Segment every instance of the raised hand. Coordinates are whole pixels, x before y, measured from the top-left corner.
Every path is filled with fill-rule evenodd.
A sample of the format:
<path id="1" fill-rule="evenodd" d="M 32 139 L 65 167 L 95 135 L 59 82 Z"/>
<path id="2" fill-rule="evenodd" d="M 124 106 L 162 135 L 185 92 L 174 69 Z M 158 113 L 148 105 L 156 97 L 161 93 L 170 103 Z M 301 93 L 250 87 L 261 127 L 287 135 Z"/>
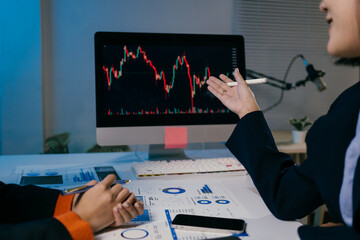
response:
<path id="1" fill-rule="evenodd" d="M 234 81 L 223 74 L 219 75 L 220 79 L 212 76 L 207 80 L 208 90 L 213 94 L 228 108 L 235 113 L 241 118 L 248 113 L 255 111 L 260 110 L 260 109 L 256 101 L 253 93 L 244 80 L 241 75 L 238 69 L 235 69 L 235 73 L 234 75 L 237 82 L 238 86 L 233 87 L 229 87 L 226 82 L 232 82 Z"/>

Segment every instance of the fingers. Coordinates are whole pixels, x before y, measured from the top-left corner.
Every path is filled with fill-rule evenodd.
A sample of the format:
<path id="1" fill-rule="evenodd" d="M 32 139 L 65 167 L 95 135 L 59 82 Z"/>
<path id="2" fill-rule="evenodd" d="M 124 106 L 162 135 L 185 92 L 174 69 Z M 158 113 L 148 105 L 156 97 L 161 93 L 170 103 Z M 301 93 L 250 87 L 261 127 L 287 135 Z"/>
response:
<path id="1" fill-rule="evenodd" d="M 133 217 L 129 211 L 128 212 L 128 208 L 124 207 L 123 204 L 119 203 L 115 208 L 117 209 L 117 217 L 115 217 L 115 222 L 116 226 L 118 226 L 125 223 L 129 223 L 130 222 L 132 218 L 136 217 L 137 215 Z"/>
<path id="2" fill-rule="evenodd" d="M 115 202 L 119 203 L 123 203 L 129 196 L 130 195 L 130 191 L 126 188 L 124 188 L 120 191 L 119 191 L 115 199 Z"/>
<path id="3" fill-rule="evenodd" d="M 214 77 L 210 77 L 207 83 L 211 86 L 216 89 L 220 89 L 227 90 L 229 89 L 229 86 L 226 84 L 229 82 L 233 82 L 233 80 L 221 73 L 219 77 L 222 81 Z M 236 68 L 234 72 L 235 80 L 239 83 L 237 84 L 247 85 L 245 80 L 244 79 L 241 75 L 238 68 Z"/>
<path id="4" fill-rule="evenodd" d="M 210 77 L 207 82 L 209 91 L 215 95 L 215 96 L 221 100 L 224 95 L 227 96 L 233 96 L 234 92 L 236 88 L 228 86 L 227 83 L 231 82 L 235 82 L 234 81 L 222 73 L 219 77 L 221 79 L 218 79 L 214 77 Z M 246 82 L 245 82 L 240 73 L 238 68 L 236 68 L 234 72 L 235 78 L 239 85 L 247 86 Z"/>
<path id="5" fill-rule="evenodd" d="M 113 209 L 113 213 L 115 221 L 112 225 L 113 226 L 119 226 L 125 223 L 125 220 L 120 212 L 121 210 L 121 203 L 120 205 L 120 210 L 116 205 Z"/>
<path id="6" fill-rule="evenodd" d="M 208 88 L 209 91 L 217 98 L 221 100 L 223 96 L 223 93 L 220 92 L 215 88 L 209 85 Z"/>
<path id="7" fill-rule="evenodd" d="M 228 90 L 230 90 L 229 86 L 224 82 L 214 77 L 210 77 L 208 81 L 207 82 L 208 86 L 208 90 L 212 93 L 219 99 L 221 100 L 222 96 L 228 92 Z"/>
<path id="8" fill-rule="evenodd" d="M 223 74 L 219 74 L 221 75 L 219 76 L 221 80 L 225 82 L 225 84 L 227 88 L 228 86 L 226 83 L 229 82 L 233 82 L 234 81 L 225 75 Z"/>
<path id="9" fill-rule="evenodd" d="M 236 78 L 237 83 L 243 85 L 247 85 L 246 81 L 244 80 L 240 73 L 238 68 L 236 68 L 234 72 L 235 80 Z"/>
<path id="10" fill-rule="evenodd" d="M 133 218 L 139 215 L 138 210 L 140 206 L 141 205 L 137 204 L 138 208 L 135 207 L 136 200 L 137 200 L 134 194 L 135 193 L 131 193 L 127 200 L 126 201 L 122 203 L 122 205 L 129 213 Z"/>
<path id="11" fill-rule="evenodd" d="M 134 205 L 136 210 L 137 210 L 138 215 L 142 215 L 144 212 L 144 203 L 137 199 L 137 200 Z"/>
<path id="12" fill-rule="evenodd" d="M 93 180 L 87 183 L 85 184 L 89 186 L 90 186 L 98 184 L 97 183 L 97 181 L 95 180 Z"/>
<path id="13" fill-rule="evenodd" d="M 110 190 L 111 195 L 112 193 L 113 199 L 117 199 L 116 198 L 120 192 L 124 189 L 122 185 L 121 184 L 117 184 L 113 186 L 112 186 Z"/>
<path id="14" fill-rule="evenodd" d="M 222 73 L 220 76 L 220 80 L 214 77 L 210 77 L 207 82 L 208 85 L 211 86 L 219 91 L 225 90 L 229 89 L 229 86 L 225 83 L 231 81 L 231 82 L 233 81 L 224 75 Z"/>
<path id="15" fill-rule="evenodd" d="M 133 193 L 132 193 L 126 201 L 122 203 L 119 203 L 113 210 L 114 218 L 115 220 L 112 226 L 119 226 L 121 225 L 129 222 L 134 218 L 139 215 L 142 215 L 144 211 L 144 207 L 143 203 L 136 198 Z"/>
<path id="16" fill-rule="evenodd" d="M 99 184 L 103 184 L 106 188 L 110 188 L 112 184 L 113 184 L 116 179 L 116 176 L 114 174 L 110 174 L 106 176 Z"/>

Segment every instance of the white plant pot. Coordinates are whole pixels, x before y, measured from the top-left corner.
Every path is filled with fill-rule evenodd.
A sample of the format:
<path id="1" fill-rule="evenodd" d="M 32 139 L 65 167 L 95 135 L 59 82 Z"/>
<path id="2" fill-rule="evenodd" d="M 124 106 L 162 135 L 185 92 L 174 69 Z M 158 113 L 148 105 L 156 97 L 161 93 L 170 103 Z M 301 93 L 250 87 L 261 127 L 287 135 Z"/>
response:
<path id="1" fill-rule="evenodd" d="M 293 143 L 301 143 L 305 142 L 305 139 L 307 132 L 306 130 L 302 131 L 294 130 L 292 131 Z"/>

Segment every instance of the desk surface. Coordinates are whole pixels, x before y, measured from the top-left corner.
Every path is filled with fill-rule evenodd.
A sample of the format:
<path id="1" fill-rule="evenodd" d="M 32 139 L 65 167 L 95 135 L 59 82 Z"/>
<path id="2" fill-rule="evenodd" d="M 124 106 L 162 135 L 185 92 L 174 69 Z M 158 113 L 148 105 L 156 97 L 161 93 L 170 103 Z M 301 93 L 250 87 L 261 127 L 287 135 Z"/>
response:
<path id="1" fill-rule="evenodd" d="M 295 145 L 292 141 L 292 136 L 291 131 L 274 131 L 272 132 L 276 143 L 280 152 L 283 152 L 289 154 L 305 154 L 307 149 L 306 150 L 306 146 L 305 142 L 301 143 L 296 143 Z"/>
<path id="2" fill-rule="evenodd" d="M 212 178 L 203 175 L 201 176 L 187 176 L 165 177 L 154 179 L 142 179 L 137 181 L 143 181 L 147 183 L 151 181 L 159 181 L 159 179 L 168 180 L 175 180 L 179 182 L 192 180 L 192 182 L 221 183 L 228 189 L 235 198 L 250 214 L 245 219 L 247 223 L 247 233 L 250 235 L 241 239 L 283 239 L 285 240 L 298 239 L 297 229 L 301 224 L 297 222 L 283 221 L 276 219 L 268 210 L 255 188 L 249 175 L 241 176 L 224 176 Z M 46 155 L 28 155 L 0 156 L 0 179 L 8 183 L 14 183 L 15 169 L 19 166 L 51 165 L 55 167 L 59 165 L 64 165 L 71 166 L 84 164 L 89 165 L 93 165 L 106 163 L 113 164 L 117 166 L 121 166 L 121 169 L 116 169 L 123 177 L 131 179 L 136 179 L 130 168 L 131 161 L 139 161 L 138 157 L 133 153 L 93 153 L 91 154 L 68 154 Z M 230 155 L 228 151 L 223 149 L 219 150 L 207 150 L 186 152 L 189 156 L 194 157 L 205 156 L 209 155 L 215 157 L 222 155 Z"/>

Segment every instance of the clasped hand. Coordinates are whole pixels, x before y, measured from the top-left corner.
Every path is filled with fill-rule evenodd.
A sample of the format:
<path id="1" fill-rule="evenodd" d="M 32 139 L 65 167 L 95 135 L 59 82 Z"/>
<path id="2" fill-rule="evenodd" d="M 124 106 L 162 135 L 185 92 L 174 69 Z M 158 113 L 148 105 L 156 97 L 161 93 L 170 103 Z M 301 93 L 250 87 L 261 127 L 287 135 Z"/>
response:
<path id="1" fill-rule="evenodd" d="M 134 194 L 120 184 L 112 185 L 116 179 L 115 175 L 110 174 L 99 183 L 94 180 L 88 183 L 88 185 L 96 185 L 82 195 L 76 194 L 73 201 L 72 210 L 79 215 L 79 217 L 89 223 L 94 233 L 99 231 L 109 226 L 118 226 L 130 222 L 132 218 L 143 214 L 144 210 L 143 203 L 136 198 Z"/>

